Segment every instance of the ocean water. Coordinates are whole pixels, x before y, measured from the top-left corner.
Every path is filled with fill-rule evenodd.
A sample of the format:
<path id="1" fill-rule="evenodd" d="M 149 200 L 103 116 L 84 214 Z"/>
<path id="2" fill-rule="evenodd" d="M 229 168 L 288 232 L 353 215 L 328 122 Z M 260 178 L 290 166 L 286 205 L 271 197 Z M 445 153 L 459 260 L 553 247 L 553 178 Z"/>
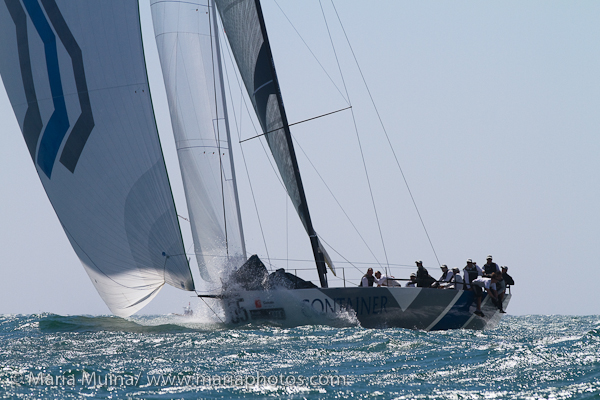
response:
<path id="1" fill-rule="evenodd" d="M 278 397 L 301 399 L 600 399 L 600 316 L 506 316 L 495 330 L 427 332 L 399 329 L 369 330 L 358 327 L 309 326 L 293 328 L 251 326 L 239 329 L 225 329 L 219 325 L 177 316 L 140 317 L 125 319 L 112 316 L 64 316 L 44 314 L 41 315 L 0 315 L 0 398 L 201 399 L 266 399 Z"/>

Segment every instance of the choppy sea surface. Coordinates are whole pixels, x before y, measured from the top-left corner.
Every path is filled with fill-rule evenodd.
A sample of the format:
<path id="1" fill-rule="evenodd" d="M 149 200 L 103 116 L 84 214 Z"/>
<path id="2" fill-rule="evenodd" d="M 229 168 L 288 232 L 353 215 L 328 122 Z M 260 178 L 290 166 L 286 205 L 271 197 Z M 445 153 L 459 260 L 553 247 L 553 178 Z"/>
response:
<path id="1" fill-rule="evenodd" d="M 127 319 L 110 316 L 64 316 L 44 314 L 41 315 L 0 315 L 0 398 L 47 398 L 216 399 L 233 398 L 264 399 L 278 397 L 294 399 L 378 399 L 600 399 L 600 316 L 505 316 L 496 329 L 485 331 L 460 330 L 439 332 L 428 332 L 399 329 L 371 330 L 355 327 L 310 326 L 289 328 L 251 326 L 239 329 L 226 329 L 221 326 L 177 316 L 138 317 Z"/>

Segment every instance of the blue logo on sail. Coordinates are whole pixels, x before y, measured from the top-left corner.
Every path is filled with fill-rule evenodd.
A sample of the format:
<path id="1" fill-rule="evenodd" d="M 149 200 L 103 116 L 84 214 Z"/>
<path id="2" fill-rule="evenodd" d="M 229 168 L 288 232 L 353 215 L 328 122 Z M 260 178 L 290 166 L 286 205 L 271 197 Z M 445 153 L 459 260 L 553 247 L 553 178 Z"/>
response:
<path id="1" fill-rule="evenodd" d="M 23 4 L 44 46 L 44 54 L 54 110 L 44 127 L 41 118 L 35 90 L 35 85 L 31 65 L 31 57 L 28 37 L 26 16 L 19 0 L 5 0 L 16 27 L 22 80 L 28 105 L 23 124 L 23 133 L 31 155 L 45 175 L 50 178 L 61 146 L 70 127 L 64 96 L 57 44 L 57 37 L 67 51 L 71 60 L 81 110 L 81 114 L 73 127 L 60 155 L 60 161 L 69 171 L 73 172 L 94 125 L 83 64 L 82 53 L 54 0 L 41 0 L 44 11 L 37 0 L 23 0 Z"/>

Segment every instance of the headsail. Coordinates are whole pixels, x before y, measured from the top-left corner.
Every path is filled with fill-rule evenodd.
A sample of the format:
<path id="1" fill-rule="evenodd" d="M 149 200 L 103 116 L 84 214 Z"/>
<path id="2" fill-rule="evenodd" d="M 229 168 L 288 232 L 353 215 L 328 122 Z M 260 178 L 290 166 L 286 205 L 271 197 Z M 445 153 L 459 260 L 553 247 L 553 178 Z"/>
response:
<path id="1" fill-rule="evenodd" d="M 299 171 L 283 103 L 260 5 L 259 0 L 215 0 L 219 11 L 224 28 L 241 75 L 264 133 L 269 132 L 265 136 L 289 196 L 310 238 L 322 287 L 327 287 L 326 269 L 324 262 L 325 253 L 313 227 Z"/>
<path id="2" fill-rule="evenodd" d="M 219 282 L 219 277 L 226 265 L 237 268 L 245 262 L 245 252 L 230 143 L 222 81 L 220 75 L 220 62 L 214 21 L 216 14 L 206 0 L 188 0 L 184 2 L 172 0 L 150 0 L 158 49 L 161 62 L 173 128 L 186 195 L 196 255 L 202 276 L 205 280 Z"/>
<path id="3" fill-rule="evenodd" d="M 137 0 L 112 0 L 77 2 L 69 0 L 5 0 L 0 3 L 0 73 L 38 174 L 68 238 L 99 293 L 113 313 L 122 316 L 131 315 L 149 302 L 165 283 L 184 290 L 194 290 L 159 141 L 151 102 L 142 44 Z"/>

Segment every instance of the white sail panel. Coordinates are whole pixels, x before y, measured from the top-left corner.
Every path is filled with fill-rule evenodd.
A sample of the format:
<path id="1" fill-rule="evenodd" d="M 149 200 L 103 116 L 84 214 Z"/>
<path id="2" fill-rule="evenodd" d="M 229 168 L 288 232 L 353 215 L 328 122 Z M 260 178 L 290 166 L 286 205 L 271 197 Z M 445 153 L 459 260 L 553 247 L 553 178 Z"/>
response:
<path id="1" fill-rule="evenodd" d="M 207 281 L 220 282 L 220 278 L 228 266 L 237 268 L 245 261 L 244 247 L 239 213 L 236 201 L 234 174 L 226 125 L 225 105 L 219 71 L 218 45 L 215 41 L 213 13 L 207 0 L 174 1 L 170 0 L 150 0 L 158 51 L 161 62 L 173 128 L 185 190 L 196 254 L 201 275 Z"/>
<path id="2" fill-rule="evenodd" d="M 38 174 L 68 238 L 99 293 L 113 313 L 124 317 L 134 313 L 150 301 L 165 283 L 184 290 L 194 290 L 194 285 L 186 257 L 156 128 L 147 79 L 140 30 L 138 4 L 136 0 L 71 1 L 67 0 L 7 0 L 0 3 L 0 73 Z"/>

